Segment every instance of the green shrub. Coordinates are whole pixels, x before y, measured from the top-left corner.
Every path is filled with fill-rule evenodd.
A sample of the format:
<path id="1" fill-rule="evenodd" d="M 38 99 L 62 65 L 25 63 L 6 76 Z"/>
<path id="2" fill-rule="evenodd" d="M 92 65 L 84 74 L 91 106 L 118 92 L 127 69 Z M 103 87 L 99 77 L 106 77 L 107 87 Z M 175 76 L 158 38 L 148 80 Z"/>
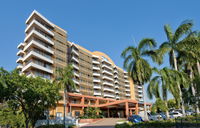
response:
<path id="1" fill-rule="evenodd" d="M 47 126 L 49 125 L 43 125 L 36 128 L 64 128 L 64 125 L 62 124 L 53 124 L 55 125 L 51 125 Z M 76 126 L 74 125 L 69 125 L 68 128 L 76 128 Z"/>
<path id="2" fill-rule="evenodd" d="M 116 123 L 115 128 L 131 128 L 131 124 L 130 126 L 128 123 L 125 123 L 121 124 L 117 124 Z"/>

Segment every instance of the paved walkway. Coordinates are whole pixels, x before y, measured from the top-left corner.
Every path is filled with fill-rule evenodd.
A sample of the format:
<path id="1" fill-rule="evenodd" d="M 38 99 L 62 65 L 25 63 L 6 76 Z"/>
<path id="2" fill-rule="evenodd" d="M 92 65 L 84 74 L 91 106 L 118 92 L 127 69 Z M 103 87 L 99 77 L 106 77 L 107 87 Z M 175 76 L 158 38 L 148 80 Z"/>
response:
<path id="1" fill-rule="evenodd" d="M 100 120 L 93 123 L 91 123 L 85 126 L 80 127 L 82 128 L 114 128 L 115 125 L 117 121 L 122 120 L 127 120 L 123 118 L 106 118 L 101 120 Z"/>

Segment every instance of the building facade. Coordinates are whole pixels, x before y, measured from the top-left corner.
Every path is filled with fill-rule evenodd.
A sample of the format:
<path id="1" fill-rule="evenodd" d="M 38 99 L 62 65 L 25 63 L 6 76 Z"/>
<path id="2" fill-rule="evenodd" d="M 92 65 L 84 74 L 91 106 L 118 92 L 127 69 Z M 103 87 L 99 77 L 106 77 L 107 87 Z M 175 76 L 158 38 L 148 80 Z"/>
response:
<path id="1" fill-rule="evenodd" d="M 19 50 L 17 53 L 18 58 L 16 62 L 18 63 L 17 69 L 20 69 L 21 73 L 25 74 L 28 76 L 39 76 L 50 80 L 56 78 L 56 69 L 65 67 L 69 64 L 72 64 L 74 71 L 74 78 L 73 80 L 77 87 L 76 96 L 71 94 L 74 99 L 72 97 L 71 103 L 76 101 L 84 103 L 78 95 L 91 96 L 89 99 L 93 99 L 94 100 L 88 103 L 93 104 L 101 105 L 95 102 L 100 98 L 102 101 L 106 101 L 107 103 L 114 102 L 118 100 L 122 101 L 127 100 L 133 101 L 136 103 L 143 102 L 142 86 L 138 85 L 134 85 L 132 81 L 129 78 L 127 72 L 116 66 L 112 60 L 105 54 L 101 52 L 97 51 L 92 52 L 74 43 L 67 40 L 67 32 L 61 28 L 52 23 L 43 16 L 37 11 L 33 11 L 26 21 L 25 38 L 23 42 L 18 45 Z M 54 114 L 59 115 L 58 111 L 62 111 L 62 102 L 60 102 L 60 107 L 59 104 L 53 112 Z M 70 109 L 75 109 L 73 113 L 77 110 L 83 111 L 83 106 L 78 108 L 74 107 Z M 139 105 L 134 105 L 138 106 L 139 109 Z"/>

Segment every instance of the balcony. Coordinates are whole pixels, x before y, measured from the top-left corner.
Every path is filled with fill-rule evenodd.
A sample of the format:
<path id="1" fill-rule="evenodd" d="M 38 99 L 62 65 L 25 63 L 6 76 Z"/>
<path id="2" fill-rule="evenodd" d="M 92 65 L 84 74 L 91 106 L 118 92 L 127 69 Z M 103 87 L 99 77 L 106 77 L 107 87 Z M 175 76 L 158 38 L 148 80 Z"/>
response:
<path id="1" fill-rule="evenodd" d="M 129 80 L 125 80 L 126 83 L 129 83 Z"/>
<path id="2" fill-rule="evenodd" d="M 54 45 L 54 42 L 46 36 L 43 34 L 39 32 L 34 29 L 26 36 L 26 39 L 25 37 L 24 42 L 28 41 L 29 38 L 34 35 L 34 36 L 38 37 L 48 43 L 52 45 Z"/>
<path id="3" fill-rule="evenodd" d="M 24 58 L 24 61 L 33 56 L 42 60 L 50 63 L 53 64 L 53 59 L 52 61 L 51 57 L 40 54 L 35 51 L 33 51 L 29 52 Z"/>
<path id="4" fill-rule="evenodd" d="M 113 73 L 106 70 L 103 70 L 102 73 L 105 73 L 109 75 L 113 76 Z"/>
<path id="5" fill-rule="evenodd" d="M 79 85 L 79 83 L 77 79 L 73 79 L 74 83 Z"/>
<path id="6" fill-rule="evenodd" d="M 78 70 L 79 70 L 79 67 L 75 64 L 74 63 L 72 64 L 73 68 L 74 68 Z"/>
<path id="7" fill-rule="evenodd" d="M 20 50 L 17 52 L 17 56 L 21 56 L 24 55 L 24 51 L 22 50 Z"/>
<path id="8" fill-rule="evenodd" d="M 130 87 L 130 85 L 126 84 L 125 83 L 125 87 Z"/>
<path id="9" fill-rule="evenodd" d="M 25 43 L 20 43 L 17 47 L 18 49 L 22 49 L 25 45 Z"/>
<path id="10" fill-rule="evenodd" d="M 22 69 L 23 67 L 22 63 L 21 65 L 20 63 L 17 67 L 17 69 Z"/>
<path id="11" fill-rule="evenodd" d="M 106 68 L 110 70 L 113 70 L 113 68 L 104 64 L 103 63 L 102 68 Z"/>
<path id="12" fill-rule="evenodd" d="M 143 91 L 142 90 L 138 90 L 138 92 L 142 93 Z"/>
<path id="13" fill-rule="evenodd" d="M 114 75 L 114 78 L 120 78 L 116 75 Z"/>
<path id="14" fill-rule="evenodd" d="M 126 92 L 130 92 L 130 89 L 125 89 Z"/>
<path id="15" fill-rule="evenodd" d="M 117 90 L 114 92 L 117 94 L 119 94 L 119 91 Z"/>
<path id="16" fill-rule="evenodd" d="M 120 97 L 118 96 L 116 96 L 116 99 L 120 99 Z"/>
<path id="17" fill-rule="evenodd" d="M 119 85 L 115 85 L 115 88 L 118 89 L 119 87 Z"/>
<path id="18" fill-rule="evenodd" d="M 94 91 L 94 95 L 97 96 L 101 96 L 101 92 Z"/>
<path id="19" fill-rule="evenodd" d="M 93 70 L 100 70 L 100 68 L 96 66 L 93 66 Z"/>
<path id="20" fill-rule="evenodd" d="M 75 55 L 79 56 L 79 54 L 73 47 L 72 49 L 72 53 L 77 54 Z"/>
<path id="21" fill-rule="evenodd" d="M 114 73 L 118 73 L 118 72 L 115 68 Z"/>
<path id="22" fill-rule="evenodd" d="M 51 54 L 54 54 L 54 52 L 51 47 L 47 47 L 44 45 L 43 44 L 45 43 L 38 40 L 36 41 L 37 40 L 32 40 L 32 41 L 28 43 L 29 44 L 25 46 L 24 51 L 26 51 L 29 47 L 34 45 L 35 46 L 38 48 L 43 50 Z"/>
<path id="23" fill-rule="evenodd" d="M 94 84 L 93 88 L 96 89 L 101 89 L 101 86 L 99 85 Z"/>
<path id="24" fill-rule="evenodd" d="M 100 76 L 100 73 L 93 72 L 93 76 Z"/>
<path id="25" fill-rule="evenodd" d="M 143 97 L 143 95 L 142 94 L 138 94 L 139 97 Z"/>
<path id="26" fill-rule="evenodd" d="M 138 89 L 142 89 L 142 86 L 141 85 L 137 85 Z"/>
<path id="27" fill-rule="evenodd" d="M 74 72 L 74 75 L 78 77 L 79 77 L 79 73 L 78 72 Z"/>
<path id="28" fill-rule="evenodd" d="M 126 75 L 124 75 L 124 78 L 128 78 L 128 76 Z"/>
<path id="29" fill-rule="evenodd" d="M 79 60 L 74 56 L 72 56 L 72 60 L 73 60 L 78 63 L 79 63 Z"/>
<path id="30" fill-rule="evenodd" d="M 104 87 L 103 91 L 104 90 L 105 91 L 114 92 L 116 91 L 112 88 Z"/>
<path id="31" fill-rule="evenodd" d="M 119 84 L 119 81 L 117 80 L 114 81 L 115 84 Z"/>
<path id="32" fill-rule="evenodd" d="M 115 97 L 115 95 L 110 93 L 104 93 L 104 97 L 108 97 L 113 98 Z"/>
<path id="33" fill-rule="evenodd" d="M 92 63 L 94 64 L 98 64 L 99 65 L 101 63 L 95 60 L 93 60 Z"/>
<path id="34" fill-rule="evenodd" d="M 47 72 L 51 74 L 53 74 L 53 70 L 46 67 L 44 67 L 40 65 L 33 62 L 28 63 L 24 68 L 23 66 L 22 72 L 26 71 L 27 70 L 32 67 L 43 71 Z"/>
<path id="35" fill-rule="evenodd" d="M 103 85 L 113 86 L 112 87 L 115 85 L 113 83 L 107 82 L 103 82 Z"/>
<path id="36" fill-rule="evenodd" d="M 16 62 L 17 63 L 22 63 L 23 62 L 23 58 L 21 57 L 17 59 Z"/>
<path id="37" fill-rule="evenodd" d="M 102 78 L 110 81 L 114 81 L 112 77 L 104 76 Z"/>
<path id="38" fill-rule="evenodd" d="M 125 94 L 125 96 L 130 96 L 130 94 Z"/>
<path id="39" fill-rule="evenodd" d="M 94 78 L 93 81 L 94 82 L 100 83 L 102 81 L 99 79 Z"/>
<path id="40" fill-rule="evenodd" d="M 99 56 L 93 55 L 91 56 L 94 58 L 99 58 Z"/>
<path id="41" fill-rule="evenodd" d="M 112 65 L 112 63 L 105 59 L 103 59 L 102 62 L 106 62 L 108 64 Z"/>
<path id="42" fill-rule="evenodd" d="M 52 32 L 43 25 L 36 20 L 35 19 L 33 20 L 32 21 L 25 30 L 26 34 L 31 28 L 32 27 L 37 26 L 38 27 L 47 33 L 52 36 L 54 36 L 54 33 Z"/>

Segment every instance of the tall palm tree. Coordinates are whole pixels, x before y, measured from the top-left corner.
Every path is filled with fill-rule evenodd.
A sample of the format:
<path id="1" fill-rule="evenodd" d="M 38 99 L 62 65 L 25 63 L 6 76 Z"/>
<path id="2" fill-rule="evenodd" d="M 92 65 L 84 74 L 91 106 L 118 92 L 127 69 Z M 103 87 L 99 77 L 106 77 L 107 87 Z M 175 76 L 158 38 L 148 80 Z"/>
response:
<path id="1" fill-rule="evenodd" d="M 190 35 L 187 39 L 182 41 L 178 44 L 179 52 L 177 59 L 179 64 L 180 64 L 180 69 L 184 69 L 188 74 L 190 76 L 191 84 L 190 82 L 191 87 L 191 91 L 193 96 L 196 97 L 197 92 L 195 86 L 195 82 L 193 83 L 195 76 L 196 76 L 200 75 L 199 63 L 200 59 L 200 37 L 198 33 L 193 33 L 195 34 L 190 34 Z M 199 108 L 197 104 L 195 105 L 197 114 L 199 114 Z M 198 72 L 195 72 L 196 71 Z"/>
<path id="2" fill-rule="evenodd" d="M 64 122 L 63 122 L 65 127 L 66 127 L 65 123 L 66 113 L 67 97 L 67 92 L 68 92 L 72 91 L 76 89 L 76 87 L 73 81 L 74 76 L 73 72 L 73 68 L 72 65 L 68 65 L 67 67 L 63 68 L 58 68 L 57 71 L 57 75 L 55 80 L 62 89 L 64 89 L 64 94 L 63 96 L 64 104 L 63 108 L 64 106 Z"/>
<path id="3" fill-rule="evenodd" d="M 136 84 L 145 86 L 143 84 L 149 81 L 152 74 L 152 69 L 150 65 L 146 59 L 144 58 L 148 56 L 149 56 L 154 60 L 155 60 L 154 53 L 152 50 L 156 47 L 156 43 L 154 40 L 154 39 L 149 38 L 145 38 L 140 41 L 138 46 L 130 46 L 125 49 L 122 53 L 121 55 L 124 59 L 124 68 L 127 69 L 129 75 L 135 83 Z M 148 120 L 147 113 L 146 104 L 144 96 L 144 92 L 145 90 L 143 86 L 143 92 L 144 110 L 144 117 L 147 121 Z"/>
<path id="4" fill-rule="evenodd" d="M 193 25 L 192 21 L 185 21 L 179 26 L 178 27 L 174 33 L 169 25 L 165 25 L 164 28 L 165 32 L 167 36 L 167 41 L 161 44 L 160 48 L 159 49 L 159 53 L 162 57 L 165 53 L 168 53 L 169 55 L 169 61 L 171 66 L 177 71 L 178 71 L 177 58 L 177 54 L 179 50 L 178 51 L 177 45 L 180 43 L 181 39 L 187 39 L 183 36 L 186 35 L 191 31 L 191 28 Z M 185 116 L 185 111 L 184 102 L 182 98 L 182 94 L 180 86 L 180 84 L 178 84 L 179 93 L 180 97 L 180 101 L 182 110 L 182 112 Z"/>
<path id="5" fill-rule="evenodd" d="M 147 93 L 150 99 L 152 99 L 154 95 L 157 98 L 155 99 L 159 99 L 163 100 L 166 107 L 167 109 L 168 107 L 167 103 L 168 91 L 172 93 L 172 94 L 175 98 L 179 97 L 177 90 L 178 90 L 178 86 L 177 88 L 178 83 L 184 86 L 185 87 L 187 87 L 187 75 L 185 73 L 176 71 L 165 67 L 166 68 L 162 68 L 164 69 L 159 70 L 155 68 L 153 70 L 157 75 L 152 78 L 148 86 Z M 169 114 L 168 110 L 165 110 L 167 118 L 169 118 Z"/>

